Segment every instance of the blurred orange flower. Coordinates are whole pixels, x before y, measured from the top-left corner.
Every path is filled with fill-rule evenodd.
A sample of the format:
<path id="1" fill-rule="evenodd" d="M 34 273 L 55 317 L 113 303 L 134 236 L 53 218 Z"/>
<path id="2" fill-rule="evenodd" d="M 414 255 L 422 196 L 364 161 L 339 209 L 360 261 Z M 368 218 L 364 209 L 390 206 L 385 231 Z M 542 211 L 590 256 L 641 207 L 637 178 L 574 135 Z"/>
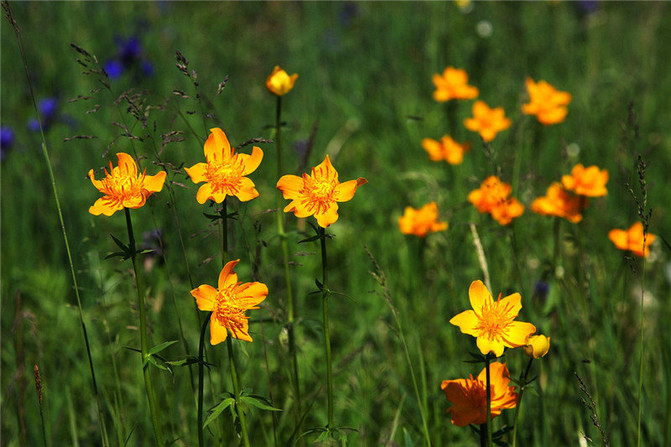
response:
<path id="1" fill-rule="evenodd" d="M 505 347 L 512 348 L 524 346 L 528 343 L 529 337 L 536 332 L 535 326 L 530 323 L 514 321 L 522 307 L 520 293 L 515 293 L 502 299 L 500 293 L 497 301 L 494 301 L 489 291 L 481 281 L 477 280 L 471 283 L 469 290 L 469 297 L 472 310 L 467 310 L 453 317 L 449 322 L 459 327 L 461 332 L 477 338 L 477 345 L 483 355 L 493 352 L 496 357 L 502 356 Z"/>
<path id="2" fill-rule="evenodd" d="M 338 202 L 345 202 L 351 200 L 357 188 L 368 182 L 364 177 L 342 183 L 338 182 L 338 173 L 331 163 L 327 154 L 325 160 L 317 166 L 312 168 L 312 175 L 305 174 L 301 177 L 293 175 L 285 175 L 280 178 L 276 186 L 282 193 L 284 198 L 292 201 L 284 208 L 284 212 L 294 212 L 296 217 L 302 218 L 314 215 L 319 226 L 325 228 L 338 220 Z"/>
<path id="3" fill-rule="evenodd" d="M 154 176 L 146 175 L 146 170 L 138 175 L 137 166 L 132 157 L 128 154 L 121 152 L 116 154 L 118 158 L 118 166 L 114 168 L 110 161 L 109 166 L 109 171 L 105 170 L 105 178 L 96 181 L 93 168 L 89 171 L 88 176 L 92 183 L 104 196 L 100 198 L 89 208 L 89 212 L 94 215 L 102 214 L 109 216 L 124 208 L 140 208 L 145 204 L 148 197 L 153 193 L 161 191 L 166 177 L 166 172 L 160 172 Z"/>
<path id="4" fill-rule="evenodd" d="M 215 345 L 225 340 L 230 330 L 232 337 L 247 341 L 252 341 L 249 331 L 248 318 L 244 313 L 250 309 L 259 309 L 257 305 L 265 299 L 268 293 L 267 285 L 259 282 L 243 283 L 238 282 L 238 275 L 232 271 L 240 260 L 234 260 L 227 263 L 223 268 L 219 276 L 217 289 L 207 284 L 202 285 L 190 292 L 196 300 L 199 309 L 205 311 L 211 311 L 210 328 L 211 344 Z"/>
<path id="5" fill-rule="evenodd" d="M 566 219 L 573 223 L 579 223 L 582 219 L 582 211 L 586 203 L 585 199 L 571 194 L 564 189 L 560 183 L 555 182 L 547 189 L 546 196 L 539 197 L 534 200 L 531 205 L 531 210 L 538 214 L 561 217 Z"/>
<path id="6" fill-rule="evenodd" d="M 522 105 L 522 110 L 524 114 L 533 115 L 537 116 L 538 121 L 545 125 L 550 125 L 559 123 L 563 121 L 568 111 L 566 107 L 570 102 L 572 97 L 569 93 L 557 90 L 551 85 L 543 80 L 536 83 L 530 78 L 526 78 L 526 85 L 530 102 Z"/>
<path id="7" fill-rule="evenodd" d="M 268 90 L 272 93 L 278 96 L 282 96 L 289 92 L 293 87 L 298 75 L 296 74 L 289 76 L 286 71 L 277 66 L 275 66 L 274 70 L 268 77 L 265 84 Z"/>
<path id="8" fill-rule="evenodd" d="M 441 388 L 445 393 L 447 398 L 453 405 L 446 410 L 452 417 L 451 422 L 455 425 L 463 427 L 472 424 L 480 425 L 487 422 L 486 384 L 486 368 L 483 369 L 475 380 L 471 374 L 469 379 L 444 380 L 441 384 Z M 490 366 L 491 419 L 499 415 L 502 409 L 510 409 L 517 406 L 518 397 L 514 386 L 508 386 L 511 377 L 505 363 L 494 362 Z"/>
<path id="9" fill-rule="evenodd" d="M 472 99 L 478 96 L 479 92 L 477 88 L 472 86 L 468 85 L 468 77 L 465 70 L 451 67 L 446 67 L 442 75 L 438 74 L 434 74 L 432 78 L 436 90 L 433 94 L 435 101 L 444 102 L 453 99 Z"/>
<path id="10" fill-rule="evenodd" d="M 511 185 L 503 182 L 496 176 L 490 176 L 482 183 L 480 188 L 470 192 L 467 198 L 481 213 L 490 213 L 494 219 L 502 225 L 507 225 L 515 218 L 523 214 L 524 210 L 524 206 L 515 198 L 510 196 L 512 189 Z"/>
<path id="11" fill-rule="evenodd" d="M 635 222 L 628 230 L 614 229 L 609 232 L 609 238 L 619 249 L 631 251 L 635 255 L 641 257 L 648 257 L 650 251 L 649 246 L 656 240 L 656 235 L 649 233 L 646 234 L 644 240 L 643 227 L 642 222 Z"/>
<path id="12" fill-rule="evenodd" d="M 249 201 L 259 195 L 254 183 L 246 176 L 257 169 L 263 157 L 263 151 L 257 147 L 253 147 L 252 154 L 236 154 L 235 149 L 231 147 L 225 133 L 219 128 L 213 128 L 204 146 L 206 163 L 198 163 L 190 168 L 184 168 L 194 183 L 207 182 L 199 188 L 196 198 L 198 202 L 203 205 L 209 198 L 218 203 L 223 202 L 227 195 L 235 196 L 242 201 Z"/>
<path id="13" fill-rule="evenodd" d="M 445 135 L 439 141 L 428 138 L 424 138 L 422 141 L 422 145 L 429 155 L 430 159 L 433 161 L 440 161 L 444 160 L 453 165 L 462 164 L 464 155 L 471 147 L 469 143 L 460 144 L 455 141 L 449 136 Z"/>
<path id="14" fill-rule="evenodd" d="M 608 170 L 601 170 L 596 166 L 591 166 L 586 168 L 581 164 L 577 164 L 572 170 L 571 175 L 566 175 L 562 176 L 562 181 L 563 187 L 567 190 L 572 191 L 576 194 L 591 197 L 607 196 L 607 190 L 605 186 L 609 178 Z"/>
<path id="15" fill-rule="evenodd" d="M 485 102 L 478 100 L 473 105 L 473 118 L 467 118 L 464 122 L 465 127 L 469 130 L 479 133 L 485 142 L 489 142 L 493 140 L 498 132 L 505 130 L 511 125 L 511 121 L 505 117 L 504 109 L 500 107 L 496 108 L 489 108 Z"/>
<path id="16" fill-rule="evenodd" d="M 438 208 L 436 202 L 430 202 L 419 209 L 415 209 L 411 207 L 406 207 L 403 216 L 399 218 L 399 223 L 400 231 L 404 234 L 412 234 L 420 237 L 424 237 L 431 232 L 445 231 L 448 227 L 448 222 L 438 222 Z"/>

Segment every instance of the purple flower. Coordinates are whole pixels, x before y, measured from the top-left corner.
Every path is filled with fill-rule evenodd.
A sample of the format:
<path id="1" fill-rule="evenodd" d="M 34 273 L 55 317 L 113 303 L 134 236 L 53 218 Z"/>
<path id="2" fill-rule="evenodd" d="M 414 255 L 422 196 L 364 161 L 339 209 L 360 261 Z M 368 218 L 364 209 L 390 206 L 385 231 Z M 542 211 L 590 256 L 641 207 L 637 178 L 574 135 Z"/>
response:
<path id="1" fill-rule="evenodd" d="M 110 79 L 116 79 L 122 76 L 123 73 L 128 70 L 135 70 L 136 75 L 140 73 L 145 76 L 152 76 L 154 71 L 152 63 L 146 57 L 138 37 L 132 36 L 125 38 L 117 36 L 115 39 L 117 50 L 116 56 L 105 63 L 104 68 Z"/>
<path id="2" fill-rule="evenodd" d="M 4 160 L 7 154 L 12 147 L 15 140 L 15 136 L 13 131 L 10 127 L 6 126 L 2 126 L 0 129 L 0 161 Z"/>
<path id="3" fill-rule="evenodd" d="M 105 63 L 104 69 L 110 79 L 115 79 L 119 78 L 122 74 L 124 70 L 124 65 L 118 60 L 114 59 Z"/>
<path id="4" fill-rule="evenodd" d="M 43 130 L 46 132 L 51 125 L 55 122 L 58 117 L 58 109 L 59 105 L 56 97 L 46 97 L 48 98 L 41 99 L 38 104 L 38 108 L 39 116 L 42 122 Z M 28 129 L 33 132 L 40 132 L 40 121 L 34 117 L 28 120 L 27 125 Z"/>

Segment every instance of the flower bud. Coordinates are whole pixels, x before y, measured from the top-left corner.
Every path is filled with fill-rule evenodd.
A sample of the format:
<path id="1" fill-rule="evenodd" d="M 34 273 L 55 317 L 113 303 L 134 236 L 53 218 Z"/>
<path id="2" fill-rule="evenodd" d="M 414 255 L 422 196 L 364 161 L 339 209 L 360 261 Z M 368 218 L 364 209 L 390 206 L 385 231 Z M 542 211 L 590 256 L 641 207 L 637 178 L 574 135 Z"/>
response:
<path id="1" fill-rule="evenodd" d="M 295 74 L 289 76 L 286 71 L 277 66 L 275 66 L 274 70 L 268 77 L 266 81 L 266 88 L 272 93 L 278 96 L 282 96 L 289 92 L 293 87 L 296 79 L 299 75 Z"/>
<path id="2" fill-rule="evenodd" d="M 526 355 L 535 359 L 538 359 L 546 355 L 549 350 L 550 346 L 550 338 L 543 335 L 534 335 L 529 338 L 527 345 L 523 347 Z"/>

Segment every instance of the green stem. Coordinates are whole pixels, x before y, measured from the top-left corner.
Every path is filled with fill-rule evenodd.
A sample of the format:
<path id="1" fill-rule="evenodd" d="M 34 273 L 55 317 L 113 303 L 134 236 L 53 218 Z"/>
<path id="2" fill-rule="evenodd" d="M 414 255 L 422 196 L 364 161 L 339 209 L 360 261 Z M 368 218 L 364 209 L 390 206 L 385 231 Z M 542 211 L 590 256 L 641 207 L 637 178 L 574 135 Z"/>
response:
<path id="1" fill-rule="evenodd" d="M 486 424 L 487 428 L 487 443 L 488 447 L 492 447 L 492 433 L 493 425 L 492 427 L 491 408 L 491 388 L 490 365 L 490 354 L 488 353 L 485 357 L 486 379 L 486 400 L 487 420 Z"/>
<path id="2" fill-rule="evenodd" d="M 71 275 L 79 313 L 79 317 L 86 348 L 91 378 L 93 392 L 95 396 L 103 446 L 105 447 L 109 446 L 109 442 L 103 415 L 102 407 L 97 385 L 89 341 L 80 298 L 77 280 L 67 233 L 64 221 L 54 174 L 51 165 L 45 137 L 42 125 L 42 121 L 38 119 L 42 143 L 41 147 L 48 171 L 55 203 L 63 236 L 65 246 Z M 24 68 L 34 110 L 39 118 L 40 114 L 38 109 L 25 53 L 23 46 L 20 32 L 8 2 L 3 1 L 2 4 L 6 12 L 7 17 L 14 29 Z"/>
<path id="3" fill-rule="evenodd" d="M 228 259 L 228 241 L 227 208 L 226 197 L 222 203 L 222 208 L 220 212 L 222 223 L 222 247 L 221 245 L 222 253 L 222 267 L 225 266 Z"/>
<path id="4" fill-rule="evenodd" d="M 284 215 L 282 211 L 282 194 L 280 191 L 277 196 L 277 228 L 280 239 L 283 258 L 285 280 L 288 311 L 288 322 L 287 326 L 290 358 L 292 363 L 291 368 L 295 402 L 295 415 L 297 427 L 297 432 L 301 432 L 300 426 L 302 418 L 300 386 L 299 377 L 296 345 L 294 327 L 296 315 L 296 311 L 295 300 L 293 294 L 291 276 L 289 265 L 289 256 L 287 238 L 284 226 Z M 275 135 L 277 155 L 277 177 L 278 179 L 283 175 L 282 158 L 281 123 L 281 96 L 277 96 L 275 128 Z"/>
<path id="5" fill-rule="evenodd" d="M 327 371 L 328 419 L 328 428 L 334 428 L 333 421 L 333 394 L 332 371 L 332 365 L 328 313 L 328 297 L 329 293 L 328 284 L 327 259 L 326 250 L 326 237 L 324 228 L 318 226 L 318 230 L 321 246 L 322 270 L 322 292 L 323 314 L 324 347 L 325 351 Z"/>
<path id="6" fill-rule="evenodd" d="M 144 290 L 139 267 L 137 256 L 135 241 L 129 209 L 124 207 L 129 239 L 129 246 L 136 282 L 140 323 L 140 330 L 142 361 L 142 366 L 146 392 L 148 400 L 151 418 L 154 430 L 157 445 L 163 446 L 163 439 L 151 374 L 147 360 L 148 354 L 148 343 L 146 318 L 146 310 Z"/>
<path id="7" fill-rule="evenodd" d="M 644 363 L 645 344 L 644 341 L 644 329 L 643 325 L 644 319 L 644 307 L 645 285 L 645 257 L 643 257 L 641 269 L 641 292 L 639 318 L 639 343 L 640 347 L 639 366 L 638 400 L 637 437 L 637 447 L 640 447 L 642 442 L 641 437 L 642 411 L 643 385 Z M 645 249 L 645 245 L 647 236 L 647 228 L 644 223 L 643 249 Z"/>
<path id="8" fill-rule="evenodd" d="M 206 330 L 212 314 L 212 312 L 209 312 L 202 325 L 199 342 L 198 365 L 198 399 L 197 403 L 198 443 L 199 447 L 204 447 L 203 424 L 203 401 L 204 379 L 204 344 Z"/>
<path id="9" fill-rule="evenodd" d="M 523 376 L 522 376 L 520 384 L 520 390 L 518 396 L 518 400 L 515 412 L 514 421 L 513 433 L 512 438 L 512 447 L 515 447 L 516 443 L 516 436 L 518 424 L 518 418 L 520 410 L 523 395 L 525 388 L 527 384 L 527 378 L 530 371 L 531 366 L 534 359 L 530 358 Z"/>
<path id="10" fill-rule="evenodd" d="M 235 397 L 237 414 L 240 421 L 243 442 L 245 447 L 249 447 L 250 445 L 249 437 L 247 431 L 244 411 L 243 411 L 240 400 L 240 391 L 239 382 L 235 358 L 233 351 L 232 336 L 227 336 L 227 342 L 229 361 L 231 376 L 233 384 Z"/>

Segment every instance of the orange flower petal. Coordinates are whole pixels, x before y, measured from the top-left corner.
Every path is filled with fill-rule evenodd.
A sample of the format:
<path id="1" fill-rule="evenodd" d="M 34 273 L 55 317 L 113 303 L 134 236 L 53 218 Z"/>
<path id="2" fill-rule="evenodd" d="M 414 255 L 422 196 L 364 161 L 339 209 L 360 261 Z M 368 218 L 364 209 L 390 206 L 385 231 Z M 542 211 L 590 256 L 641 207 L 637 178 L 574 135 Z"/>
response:
<path id="1" fill-rule="evenodd" d="M 125 173 L 136 178 L 137 174 L 137 166 L 133 158 L 129 154 L 123 153 L 117 153 L 118 161 L 118 165 L 121 172 Z"/>
<path id="2" fill-rule="evenodd" d="M 119 202 L 111 202 L 103 196 L 97 200 L 89 209 L 90 214 L 97 215 L 102 214 L 106 216 L 111 216 L 115 212 L 123 209 L 123 205 Z"/>
<path id="3" fill-rule="evenodd" d="M 338 205 L 335 201 L 327 205 L 323 211 L 319 211 L 314 213 L 314 215 L 317 220 L 318 225 L 325 228 L 334 223 L 338 220 Z"/>
<path id="4" fill-rule="evenodd" d="M 353 197 L 357 188 L 363 184 L 367 183 L 367 180 L 363 178 L 357 178 L 359 179 L 347 181 L 336 186 L 334 190 L 334 199 L 338 202 L 345 202 L 351 200 Z"/>
<path id="5" fill-rule="evenodd" d="M 300 192 L 303 187 L 304 183 L 303 178 L 293 175 L 283 175 L 278 181 L 276 187 L 278 189 L 282 192 L 284 199 L 294 199 L 298 197 Z"/>
<path id="6" fill-rule="evenodd" d="M 210 333 L 211 337 L 210 341 L 212 345 L 215 345 L 224 341 L 225 341 L 228 335 L 228 331 L 226 327 L 220 324 L 213 312 L 210 322 Z"/>
<path id="7" fill-rule="evenodd" d="M 213 310 L 217 295 L 217 290 L 211 286 L 204 284 L 192 290 L 191 293 L 196 299 L 197 303 L 199 309 L 205 311 L 209 311 Z"/>
<path id="8" fill-rule="evenodd" d="M 481 309 L 486 306 L 491 304 L 493 301 L 492 295 L 482 281 L 478 280 L 472 282 L 469 288 L 469 298 L 472 308 L 478 316 L 481 315 Z"/>
<path id="9" fill-rule="evenodd" d="M 238 276 L 233 271 L 233 270 L 239 261 L 239 259 L 235 260 L 232 260 L 226 263 L 222 269 L 219 276 L 218 281 L 218 286 L 219 290 L 224 289 L 232 285 L 235 285 L 238 281 Z"/>
<path id="10" fill-rule="evenodd" d="M 198 163 L 190 168 L 184 168 L 186 173 L 188 174 L 193 182 L 197 184 L 202 182 L 207 181 L 206 172 L 207 174 L 207 163 Z"/>
<path id="11" fill-rule="evenodd" d="M 258 147 L 253 147 L 252 155 L 242 154 L 237 155 L 242 158 L 244 165 L 243 175 L 247 175 L 253 172 L 257 169 L 261 162 L 263 158 L 263 151 Z"/>
<path id="12" fill-rule="evenodd" d="M 146 175 L 144 181 L 144 187 L 147 191 L 152 192 L 157 192 L 161 191 L 165 181 L 166 177 L 166 171 L 162 171 L 153 176 L 149 175 Z"/>

